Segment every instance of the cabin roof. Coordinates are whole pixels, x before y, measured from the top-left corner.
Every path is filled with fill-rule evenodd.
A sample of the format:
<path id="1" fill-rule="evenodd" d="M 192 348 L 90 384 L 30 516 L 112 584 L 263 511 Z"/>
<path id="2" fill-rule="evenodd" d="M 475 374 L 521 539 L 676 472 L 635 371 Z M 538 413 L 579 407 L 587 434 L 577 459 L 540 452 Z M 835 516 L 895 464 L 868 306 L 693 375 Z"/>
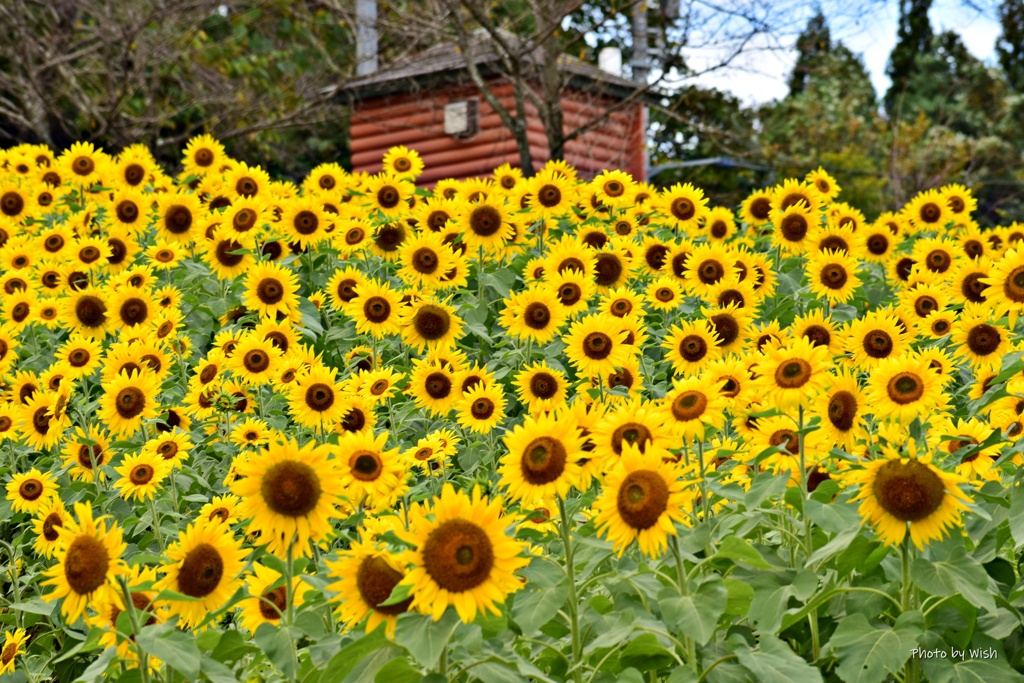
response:
<path id="1" fill-rule="evenodd" d="M 431 90 L 443 86 L 470 82 L 464 55 L 457 43 L 443 42 L 417 53 L 402 62 L 349 82 L 336 89 L 337 95 L 351 102 L 390 95 Z M 615 97 L 624 98 L 635 92 L 639 86 L 637 82 L 603 71 L 594 65 L 563 55 L 559 62 L 559 70 L 565 75 L 568 86 L 583 90 L 596 91 Z M 492 38 L 483 31 L 478 31 L 471 37 L 470 48 L 474 55 L 474 61 L 484 78 L 504 75 L 498 50 Z M 524 54 L 523 63 L 536 67 L 540 62 L 539 49 Z M 503 30 L 503 37 L 511 44 L 520 43 L 521 39 Z M 642 100 L 652 100 L 653 92 Z"/>

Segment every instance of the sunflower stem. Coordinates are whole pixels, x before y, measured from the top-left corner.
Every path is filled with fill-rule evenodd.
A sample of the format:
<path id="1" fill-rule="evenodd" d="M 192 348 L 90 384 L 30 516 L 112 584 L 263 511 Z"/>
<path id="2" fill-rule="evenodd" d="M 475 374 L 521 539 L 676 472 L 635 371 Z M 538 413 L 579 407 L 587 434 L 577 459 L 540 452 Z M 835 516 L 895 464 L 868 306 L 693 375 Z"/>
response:
<path id="1" fill-rule="evenodd" d="M 156 507 L 155 495 L 149 495 L 148 500 L 149 506 L 152 518 L 152 528 L 159 547 L 162 553 L 165 549 L 161 528 L 161 519 Z"/>
<path id="2" fill-rule="evenodd" d="M 578 616 L 578 599 L 575 581 L 575 570 L 570 524 L 564 498 L 558 494 L 557 499 L 560 517 L 559 530 L 566 558 L 566 573 L 569 590 L 569 618 L 572 641 L 572 659 L 571 666 L 576 683 L 582 683 L 582 672 L 580 665 L 582 654 L 582 647 Z"/>
<path id="3" fill-rule="evenodd" d="M 901 608 L 902 614 L 914 609 L 915 595 L 914 597 L 915 588 L 910 576 L 911 552 L 909 536 L 905 535 L 901 547 Z M 920 675 L 917 658 L 912 657 L 907 660 L 905 667 L 904 683 L 919 683 Z"/>
<path id="4" fill-rule="evenodd" d="M 800 480 L 801 484 L 802 504 L 801 515 L 803 519 L 804 527 L 803 537 L 806 562 L 809 562 L 814 550 L 812 524 L 807 512 L 807 503 L 810 497 L 809 484 L 809 475 L 806 461 L 804 437 L 804 411 L 803 406 L 798 406 L 798 446 L 801 474 Z M 813 661 L 818 661 L 820 654 L 820 639 L 817 609 L 809 611 L 808 619 L 811 636 L 812 653 Z"/>
<path id="5" fill-rule="evenodd" d="M 669 543 L 672 550 L 676 566 L 677 578 L 677 584 L 681 597 L 686 597 L 688 594 L 688 584 L 689 578 L 685 569 L 676 533 L 669 536 Z M 687 635 L 683 640 L 685 650 L 686 660 L 693 671 L 700 675 L 700 669 L 696 655 L 696 645 L 694 640 Z"/>
<path id="6" fill-rule="evenodd" d="M 120 585 L 124 598 L 124 602 L 125 606 L 124 611 L 128 614 L 133 636 L 133 642 L 139 664 L 140 677 L 143 683 L 149 683 L 149 656 L 138 642 L 137 637 L 140 633 L 141 627 L 137 612 L 129 588 L 127 580 L 123 577 L 119 577 L 118 581 Z"/>
<path id="7" fill-rule="evenodd" d="M 478 283 L 478 298 L 477 296 L 478 305 L 483 306 L 483 301 L 484 283 L 483 279 L 484 271 L 484 248 L 481 244 L 478 249 L 477 275 Z"/>

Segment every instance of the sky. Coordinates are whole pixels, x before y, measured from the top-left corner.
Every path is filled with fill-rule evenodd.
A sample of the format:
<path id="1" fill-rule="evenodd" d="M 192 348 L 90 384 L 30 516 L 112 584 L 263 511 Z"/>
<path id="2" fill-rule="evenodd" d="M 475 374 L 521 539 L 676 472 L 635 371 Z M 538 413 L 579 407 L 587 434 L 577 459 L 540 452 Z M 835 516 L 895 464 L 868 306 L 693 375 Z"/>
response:
<path id="1" fill-rule="evenodd" d="M 788 90 L 786 82 L 796 60 L 796 49 L 780 49 L 778 44 L 768 49 L 758 49 L 748 52 L 733 63 L 733 67 L 705 73 L 696 79 L 697 84 L 716 88 L 735 95 L 746 105 L 756 105 L 784 97 Z M 829 21 L 833 39 L 839 39 L 855 53 L 862 55 L 878 96 L 882 96 L 890 85 L 885 73 L 888 57 L 896 41 L 899 1 L 890 0 L 861 18 L 836 18 L 826 2 L 824 12 Z M 987 64 L 996 64 L 995 44 L 1001 31 L 997 16 L 983 15 L 965 6 L 964 0 L 935 0 L 929 15 L 934 33 L 949 29 L 957 32 L 970 52 Z M 686 55 L 689 64 L 697 69 L 721 59 L 721 53 L 694 51 Z M 796 37 L 789 37 L 782 42 L 783 47 L 792 47 Z M 808 2 L 809 13 L 813 14 L 813 4 Z M 760 47 L 769 47 L 768 42 L 762 42 Z"/>

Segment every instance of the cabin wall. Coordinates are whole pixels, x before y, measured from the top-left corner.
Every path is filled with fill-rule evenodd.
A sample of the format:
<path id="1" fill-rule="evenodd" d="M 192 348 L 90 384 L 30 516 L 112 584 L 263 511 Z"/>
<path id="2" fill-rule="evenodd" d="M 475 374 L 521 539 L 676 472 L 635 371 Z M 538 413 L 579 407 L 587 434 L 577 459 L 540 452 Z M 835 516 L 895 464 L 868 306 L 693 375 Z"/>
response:
<path id="1" fill-rule="evenodd" d="M 383 156 L 391 146 L 404 145 L 417 151 L 423 158 L 425 169 L 417 184 L 430 187 L 443 177 L 466 178 L 487 175 L 504 163 L 519 167 L 518 149 L 511 133 L 504 127 L 499 116 L 481 97 L 473 85 L 448 87 L 440 90 L 402 94 L 365 100 L 356 105 L 350 121 L 352 164 L 354 171 L 374 173 L 381 171 Z M 639 104 L 631 104 L 611 114 L 597 126 L 568 143 L 565 150 L 565 160 L 577 167 L 582 177 L 591 177 L 608 167 L 624 168 L 639 180 L 645 177 L 644 133 L 646 124 L 644 108 Z M 444 105 L 469 98 L 479 99 L 479 132 L 463 140 L 444 134 Z M 610 98 L 568 91 L 562 100 L 567 134 L 615 103 Z M 535 168 L 540 168 L 549 158 L 547 137 L 535 107 L 528 103 L 528 135 Z M 513 87 L 507 83 L 494 83 L 491 90 L 505 107 L 514 108 Z"/>

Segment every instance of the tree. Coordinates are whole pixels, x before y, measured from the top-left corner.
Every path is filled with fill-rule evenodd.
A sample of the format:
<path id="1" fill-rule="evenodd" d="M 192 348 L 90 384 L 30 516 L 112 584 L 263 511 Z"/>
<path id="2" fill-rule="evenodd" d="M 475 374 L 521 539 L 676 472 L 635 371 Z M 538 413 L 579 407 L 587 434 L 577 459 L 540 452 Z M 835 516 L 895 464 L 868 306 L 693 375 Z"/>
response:
<path id="1" fill-rule="evenodd" d="M 897 110 L 899 102 L 917 68 L 918 57 L 925 54 L 931 49 L 933 34 L 928 15 L 933 0 L 900 0 L 900 14 L 896 45 L 891 53 L 886 73 L 891 78 L 891 85 L 885 96 L 885 107 L 891 118 Z"/>
<path id="2" fill-rule="evenodd" d="M 996 44 L 996 51 L 1000 65 L 1007 83 L 1011 90 L 1020 93 L 1024 93 L 1024 0 L 1003 0 L 999 10 L 999 17 L 1002 28 L 1002 32 Z"/>
<path id="3" fill-rule="evenodd" d="M 798 57 L 789 81 L 790 95 L 798 94 L 806 88 L 809 79 L 814 72 L 820 68 L 823 56 L 829 52 L 832 47 L 830 33 L 827 21 L 819 9 L 816 15 L 809 20 L 807 26 L 797 39 L 796 46 Z"/>
<path id="4" fill-rule="evenodd" d="M 165 161 L 178 161 L 180 144 L 196 133 L 209 132 L 226 141 L 234 153 L 281 160 L 273 170 L 294 175 L 302 173 L 301 155 L 322 156 L 325 152 L 342 153 L 344 139 L 335 132 L 340 111 L 322 89 L 345 78 L 351 67 L 351 42 L 337 17 L 318 3 L 283 0 L 161 0 L 129 3 L 119 0 L 10 0 L 0 3 L 0 142 L 39 141 L 60 149 L 76 139 L 86 139 L 115 150 L 135 142 L 144 142 L 159 155 L 166 149 Z"/>

